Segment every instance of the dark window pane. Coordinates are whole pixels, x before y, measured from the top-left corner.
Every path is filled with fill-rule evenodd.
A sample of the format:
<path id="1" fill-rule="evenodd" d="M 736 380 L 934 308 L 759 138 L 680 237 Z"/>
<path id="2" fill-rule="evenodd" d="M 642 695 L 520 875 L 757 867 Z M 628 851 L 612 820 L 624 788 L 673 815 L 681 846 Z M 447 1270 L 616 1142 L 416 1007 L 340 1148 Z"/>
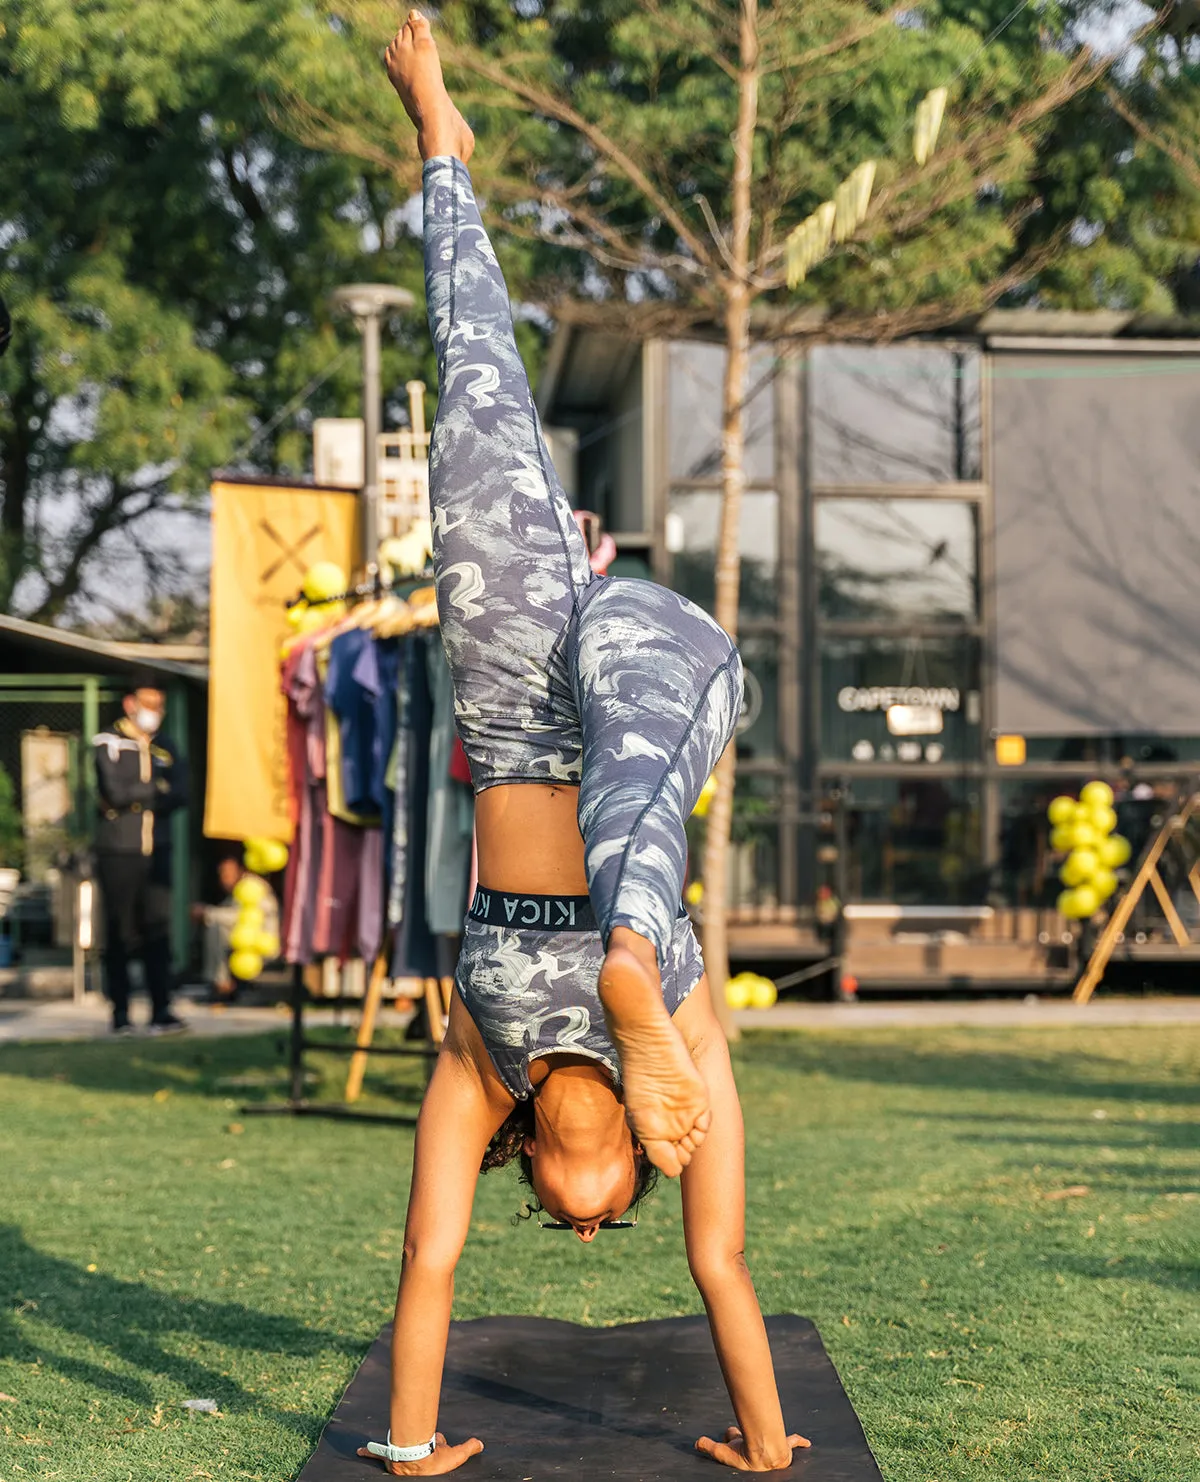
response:
<path id="1" fill-rule="evenodd" d="M 943 761 L 980 760 L 978 668 L 978 644 L 972 638 L 841 638 L 828 635 L 822 639 L 821 722 L 823 759 L 924 765 Z"/>
<path id="2" fill-rule="evenodd" d="M 718 479 L 721 473 L 722 405 L 725 352 L 722 346 L 693 341 L 677 341 L 670 345 L 668 366 L 669 404 L 669 460 L 671 477 L 682 479 Z M 772 350 L 760 348 L 751 352 L 746 402 L 744 408 L 745 470 L 748 481 L 771 482 L 774 477 L 774 389 L 776 358 Z"/>
<path id="3" fill-rule="evenodd" d="M 981 811 L 978 784 L 968 779 L 914 777 L 901 779 L 857 778 L 850 783 L 842 804 L 847 812 L 846 890 L 850 901 L 885 901 L 902 905 L 974 904 L 985 899 L 987 883 L 981 862 Z"/>
<path id="4" fill-rule="evenodd" d="M 720 493 L 714 490 L 673 491 L 668 519 L 668 546 L 674 550 L 674 588 L 711 612 L 713 603 L 715 559 L 722 502 Z M 769 617 L 775 614 L 778 567 L 778 506 L 775 492 L 745 491 L 742 500 L 740 542 L 742 561 L 740 612 L 746 618 Z"/>
<path id="5" fill-rule="evenodd" d="M 926 621 L 974 619 L 977 607 L 976 507 L 968 503 L 936 499 L 822 499 L 817 502 L 815 517 L 815 554 L 820 615 L 828 621 Z"/>
<path id="6" fill-rule="evenodd" d="M 739 644 L 745 676 L 745 698 L 736 738 L 736 748 L 739 758 L 763 759 L 775 756 L 777 752 L 778 722 L 778 645 L 774 638 L 755 635 L 743 638 Z"/>
<path id="7" fill-rule="evenodd" d="M 825 346 L 813 350 L 810 362 L 812 477 L 816 484 L 938 483 L 980 479 L 980 358 L 976 352 L 929 347 Z"/>

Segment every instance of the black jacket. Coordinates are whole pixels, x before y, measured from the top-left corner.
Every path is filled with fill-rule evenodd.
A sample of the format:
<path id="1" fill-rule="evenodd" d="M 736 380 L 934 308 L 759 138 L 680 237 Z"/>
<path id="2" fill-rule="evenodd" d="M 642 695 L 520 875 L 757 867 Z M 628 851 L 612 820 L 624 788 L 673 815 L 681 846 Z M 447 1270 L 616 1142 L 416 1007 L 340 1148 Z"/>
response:
<path id="1" fill-rule="evenodd" d="M 124 717 L 109 730 L 93 738 L 99 804 L 95 841 L 97 852 L 151 856 L 162 871 L 169 871 L 170 851 L 169 815 L 187 802 L 186 764 L 178 758 L 165 740 L 156 737 L 147 742 L 141 739 Z"/>

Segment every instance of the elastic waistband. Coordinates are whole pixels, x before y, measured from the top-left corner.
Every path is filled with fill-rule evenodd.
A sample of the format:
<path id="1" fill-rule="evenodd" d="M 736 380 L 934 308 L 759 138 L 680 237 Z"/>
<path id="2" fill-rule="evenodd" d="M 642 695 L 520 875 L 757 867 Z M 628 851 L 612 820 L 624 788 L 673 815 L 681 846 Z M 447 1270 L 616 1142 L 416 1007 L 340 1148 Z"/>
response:
<path id="1" fill-rule="evenodd" d="M 590 899 L 587 895 L 577 896 L 510 894 L 479 887 L 476 892 L 468 914 L 468 919 L 487 924 L 517 928 L 564 931 L 596 931 L 598 927 Z"/>

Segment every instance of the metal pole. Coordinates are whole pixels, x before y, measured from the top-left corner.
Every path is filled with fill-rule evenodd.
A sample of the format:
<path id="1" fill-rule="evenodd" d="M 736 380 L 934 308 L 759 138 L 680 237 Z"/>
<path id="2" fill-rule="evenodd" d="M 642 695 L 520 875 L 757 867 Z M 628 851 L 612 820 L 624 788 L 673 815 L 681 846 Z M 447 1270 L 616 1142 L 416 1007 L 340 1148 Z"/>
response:
<path id="1" fill-rule="evenodd" d="M 373 311 L 362 317 L 364 425 L 363 556 L 368 571 L 373 571 L 377 563 L 378 541 L 378 502 L 377 457 L 381 414 L 380 326 L 378 313 Z"/>

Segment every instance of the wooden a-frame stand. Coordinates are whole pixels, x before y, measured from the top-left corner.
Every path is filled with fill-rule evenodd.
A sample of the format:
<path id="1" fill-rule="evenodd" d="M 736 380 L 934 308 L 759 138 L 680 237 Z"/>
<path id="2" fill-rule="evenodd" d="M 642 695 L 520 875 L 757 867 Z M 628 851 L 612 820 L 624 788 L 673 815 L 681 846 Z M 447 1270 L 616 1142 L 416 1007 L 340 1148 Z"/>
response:
<path id="1" fill-rule="evenodd" d="M 1194 894 L 1200 903 L 1200 851 L 1189 849 L 1187 826 L 1200 812 L 1200 793 L 1194 793 L 1172 812 L 1147 850 L 1128 888 L 1117 904 L 1091 955 L 1086 969 L 1073 994 L 1075 1003 L 1087 1003 L 1102 979 L 1115 949 L 1122 939 L 1135 909 L 1149 886 L 1157 900 L 1177 946 L 1182 949 L 1194 944 L 1158 868 L 1171 844 L 1186 854 L 1192 852 L 1196 856 L 1189 862 L 1185 856 L 1182 863 Z"/>

